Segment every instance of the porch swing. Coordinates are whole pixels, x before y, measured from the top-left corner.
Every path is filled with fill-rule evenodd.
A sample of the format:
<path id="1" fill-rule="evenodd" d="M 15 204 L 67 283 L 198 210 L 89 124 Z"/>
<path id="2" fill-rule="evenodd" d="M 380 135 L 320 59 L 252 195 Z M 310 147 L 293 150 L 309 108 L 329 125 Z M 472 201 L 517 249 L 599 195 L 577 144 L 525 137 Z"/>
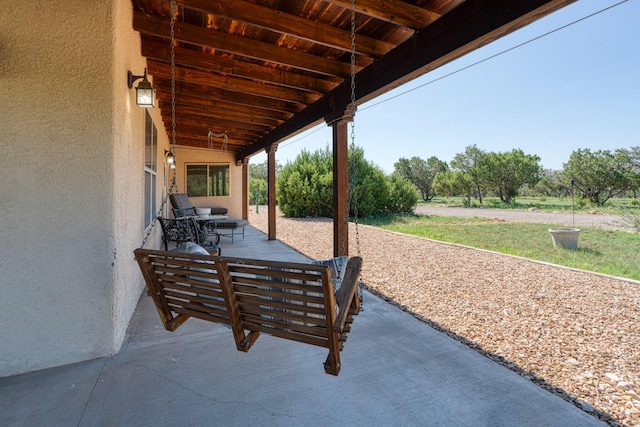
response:
<path id="1" fill-rule="evenodd" d="M 362 261 L 360 256 L 335 258 L 325 263 L 296 263 L 209 255 L 205 252 L 185 253 L 141 248 L 135 249 L 134 254 L 165 329 L 174 331 L 191 317 L 230 326 L 238 351 L 248 352 L 261 333 L 298 342 L 327 348 L 329 353 L 324 363 L 325 373 L 338 376 L 340 370 L 340 355 L 354 319 L 361 309 L 361 298 L 358 287 Z M 352 64 L 351 83 L 351 104 L 352 118 L 355 111 L 355 6 L 351 0 L 351 60 Z M 173 27 L 177 10 L 176 1 L 171 0 L 171 36 L 172 98 L 176 95 L 173 81 L 174 47 Z M 172 103 L 173 144 L 175 148 L 175 108 Z M 348 222 L 348 202 L 345 229 L 342 239 L 344 249 Z"/>

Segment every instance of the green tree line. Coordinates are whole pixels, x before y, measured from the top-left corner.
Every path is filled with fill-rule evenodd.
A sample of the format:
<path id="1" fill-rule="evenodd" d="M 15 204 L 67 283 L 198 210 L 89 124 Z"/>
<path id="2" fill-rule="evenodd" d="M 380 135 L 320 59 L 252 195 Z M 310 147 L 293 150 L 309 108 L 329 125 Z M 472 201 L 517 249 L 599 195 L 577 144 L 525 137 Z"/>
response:
<path id="1" fill-rule="evenodd" d="M 573 152 L 561 171 L 542 169 L 539 156 L 525 153 L 520 148 L 505 152 L 487 152 L 471 144 L 461 153 L 457 153 L 449 164 L 432 156 L 426 161 L 418 157 L 400 159 L 394 165 L 396 173 L 412 182 L 419 190 L 423 200 L 428 201 L 437 195 L 444 196 L 465 196 L 468 205 L 474 197 L 481 205 L 484 196 L 498 196 L 504 203 L 509 204 L 518 196 L 522 194 L 560 197 L 572 194 L 595 205 L 603 205 L 613 197 L 629 195 L 636 199 L 640 186 L 640 147 L 625 149 L 592 151 L 588 149 L 579 149 Z"/>
<path id="2" fill-rule="evenodd" d="M 350 180 L 350 215 L 368 216 L 379 213 L 401 213 L 412 212 L 420 197 L 425 203 L 437 196 L 464 196 L 468 206 L 473 198 L 482 204 L 484 197 L 495 196 L 508 205 L 521 195 L 536 195 L 552 197 L 562 197 L 573 195 L 586 202 L 601 206 L 613 197 L 629 195 L 635 199 L 640 189 L 640 148 L 592 151 L 588 149 L 579 149 L 573 152 L 561 171 L 542 168 L 539 156 L 516 149 L 504 152 L 487 152 L 474 145 L 466 146 L 464 151 L 456 154 L 449 163 L 432 156 L 425 160 L 417 156 L 399 159 L 394 165 L 394 172 L 388 176 L 375 164 L 366 160 L 362 147 L 351 146 L 349 150 Z M 318 216 L 332 217 L 333 177 L 332 153 L 328 147 L 312 153 L 304 149 L 294 161 L 283 166 L 276 164 L 276 185 L 277 203 L 284 214 L 291 217 Z M 267 204 L 267 166 L 265 162 L 250 166 L 250 184 L 251 204 Z"/>

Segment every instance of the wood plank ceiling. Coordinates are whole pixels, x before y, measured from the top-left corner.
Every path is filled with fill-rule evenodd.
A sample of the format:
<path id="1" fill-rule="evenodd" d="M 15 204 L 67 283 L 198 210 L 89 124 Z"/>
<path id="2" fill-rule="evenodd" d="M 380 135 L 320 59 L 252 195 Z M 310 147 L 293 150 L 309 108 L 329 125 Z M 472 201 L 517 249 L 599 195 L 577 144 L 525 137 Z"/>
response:
<path id="1" fill-rule="evenodd" d="M 348 0 L 177 0 L 174 29 L 175 130 L 177 145 L 208 148 L 208 133 L 227 133 L 228 139 L 227 150 L 235 152 L 239 161 L 322 121 L 341 117 L 351 102 L 351 32 L 352 6 Z M 575 0 L 355 0 L 355 40 L 356 104 L 360 104 L 490 42 L 568 4 Z M 169 0 L 132 0 L 134 12 L 133 29 L 141 33 L 141 53 L 146 59 L 165 127 L 171 141 L 172 129 L 171 5 Z M 221 149 L 223 139 L 213 138 L 214 148 Z"/>

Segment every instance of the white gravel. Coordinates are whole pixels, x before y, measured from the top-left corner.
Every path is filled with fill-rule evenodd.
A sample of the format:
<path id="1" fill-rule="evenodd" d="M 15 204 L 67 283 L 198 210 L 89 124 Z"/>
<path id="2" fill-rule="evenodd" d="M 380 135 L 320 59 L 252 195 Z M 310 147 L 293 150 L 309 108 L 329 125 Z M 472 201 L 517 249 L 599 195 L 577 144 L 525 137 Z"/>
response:
<path id="1" fill-rule="evenodd" d="M 429 324 L 474 348 L 614 426 L 640 426 L 640 283 L 536 262 L 520 258 L 390 232 L 367 226 L 350 224 L 350 253 L 363 256 L 362 280 L 369 289 L 417 316 Z M 289 219 L 278 214 L 276 228 L 278 239 L 314 259 L 323 259 L 332 257 L 332 223 L 326 219 Z M 251 225 L 266 232 L 267 224 L 266 208 L 257 214 L 251 209 L 249 217 Z"/>

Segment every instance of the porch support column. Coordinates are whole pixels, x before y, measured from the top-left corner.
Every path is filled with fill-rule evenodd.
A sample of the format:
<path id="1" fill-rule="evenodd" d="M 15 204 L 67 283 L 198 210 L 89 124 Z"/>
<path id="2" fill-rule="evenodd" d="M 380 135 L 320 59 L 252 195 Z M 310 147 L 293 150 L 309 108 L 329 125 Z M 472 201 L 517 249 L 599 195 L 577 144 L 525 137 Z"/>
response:
<path id="1" fill-rule="evenodd" d="M 241 214 L 243 219 L 248 220 L 249 196 L 249 157 L 244 157 L 242 161 L 242 210 Z"/>
<path id="2" fill-rule="evenodd" d="M 267 147 L 267 171 L 268 177 L 267 181 L 268 185 L 268 204 L 267 208 L 268 212 L 268 240 L 276 240 L 276 163 L 275 154 L 277 147 L 274 143 Z"/>
<path id="3" fill-rule="evenodd" d="M 349 167 L 348 160 L 348 124 L 351 120 L 350 115 L 334 121 L 331 125 L 333 129 L 333 232 L 334 248 L 333 252 L 335 257 L 346 255 L 349 253 L 348 218 Z"/>

